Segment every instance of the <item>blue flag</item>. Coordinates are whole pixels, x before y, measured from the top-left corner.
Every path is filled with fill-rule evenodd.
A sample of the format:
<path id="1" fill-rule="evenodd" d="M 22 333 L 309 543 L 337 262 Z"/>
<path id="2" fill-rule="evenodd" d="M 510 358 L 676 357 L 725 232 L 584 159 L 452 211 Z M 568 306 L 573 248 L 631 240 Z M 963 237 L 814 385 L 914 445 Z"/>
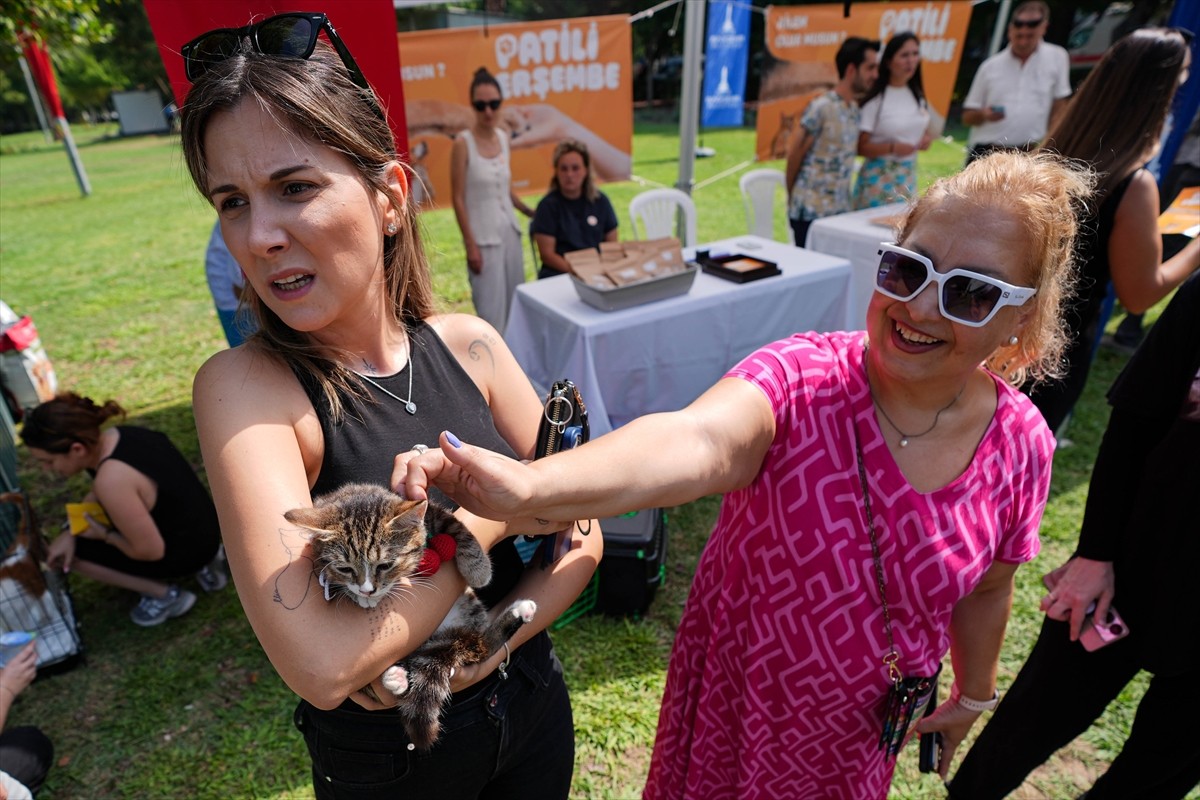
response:
<path id="1" fill-rule="evenodd" d="M 710 0 L 708 7 L 708 24 L 702 104 L 701 125 L 705 127 L 733 127 L 742 126 L 747 64 L 750 12 L 750 3 L 736 0 Z"/>

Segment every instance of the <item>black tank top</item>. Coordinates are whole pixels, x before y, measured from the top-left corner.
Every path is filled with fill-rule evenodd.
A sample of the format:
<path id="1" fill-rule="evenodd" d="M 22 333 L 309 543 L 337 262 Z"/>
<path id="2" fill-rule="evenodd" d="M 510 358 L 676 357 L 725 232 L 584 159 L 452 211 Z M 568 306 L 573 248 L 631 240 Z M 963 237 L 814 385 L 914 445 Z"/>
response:
<path id="1" fill-rule="evenodd" d="M 516 458 L 514 451 L 497 431 L 487 402 L 440 337 L 424 321 L 408 322 L 411 362 L 396 375 L 371 379 L 397 397 L 416 403 L 416 414 L 406 413 L 405 403 L 364 382 L 373 402 L 343 397 L 345 413 L 340 423 L 333 423 L 327 401 L 312 379 L 295 372 L 318 416 L 324 440 L 324 457 L 311 494 L 315 497 L 354 482 L 390 486 L 394 456 L 421 443 L 435 448 L 441 430 L 453 431 L 461 440 Z M 477 593 L 489 608 L 507 594 L 519 578 L 524 566 L 510 538 L 492 549 L 493 581 Z M 439 491 L 430 491 L 432 501 L 451 509 L 457 506 Z M 412 377 L 412 396 L 408 396 L 410 369 Z"/>
<path id="2" fill-rule="evenodd" d="M 219 543 L 219 524 L 214 502 L 189 462 L 164 433 L 136 426 L 118 426 L 119 438 L 111 454 L 99 462 L 96 470 L 88 470 L 93 478 L 101 465 L 110 460 L 123 462 L 149 478 L 157 487 L 155 505 L 149 512 L 164 541 L 165 552 L 161 562 L 165 574 L 180 575 L 196 570 L 213 557 Z"/>

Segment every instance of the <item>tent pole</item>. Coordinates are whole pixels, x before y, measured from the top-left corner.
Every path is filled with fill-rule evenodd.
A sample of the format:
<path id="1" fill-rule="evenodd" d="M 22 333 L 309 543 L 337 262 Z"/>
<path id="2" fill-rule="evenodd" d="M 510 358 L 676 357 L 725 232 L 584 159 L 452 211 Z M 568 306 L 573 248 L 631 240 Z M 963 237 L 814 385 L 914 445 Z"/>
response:
<path id="1" fill-rule="evenodd" d="M 679 145 L 680 149 L 678 178 L 676 187 L 690 195 L 693 183 L 695 151 L 698 128 L 702 72 L 702 54 L 703 50 L 706 0 L 686 0 L 686 13 L 683 68 L 681 78 L 680 124 Z"/>

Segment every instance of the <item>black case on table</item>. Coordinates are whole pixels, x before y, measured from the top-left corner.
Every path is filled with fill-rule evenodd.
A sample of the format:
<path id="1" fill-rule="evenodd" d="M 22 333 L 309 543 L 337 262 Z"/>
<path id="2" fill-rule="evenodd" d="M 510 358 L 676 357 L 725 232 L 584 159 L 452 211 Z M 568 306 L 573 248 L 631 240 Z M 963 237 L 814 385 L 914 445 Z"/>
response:
<path id="1" fill-rule="evenodd" d="M 776 263 L 750 255 L 733 254 L 714 257 L 709 256 L 697 257 L 696 261 L 706 273 L 737 283 L 745 283 L 782 274 Z M 745 271 L 739 271 L 727 268 L 726 264 L 746 260 L 762 265 L 757 268 Z"/>
<path id="2" fill-rule="evenodd" d="M 600 523 L 604 538 L 604 554 L 599 567 L 599 588 L 596 609 L 606 614 L 622 616 L 640 616 L 646 612 L 665 577 L 667 550 L 666 514 L 662 508 L 652 508 L 627 515 L 602 519 Z"/>

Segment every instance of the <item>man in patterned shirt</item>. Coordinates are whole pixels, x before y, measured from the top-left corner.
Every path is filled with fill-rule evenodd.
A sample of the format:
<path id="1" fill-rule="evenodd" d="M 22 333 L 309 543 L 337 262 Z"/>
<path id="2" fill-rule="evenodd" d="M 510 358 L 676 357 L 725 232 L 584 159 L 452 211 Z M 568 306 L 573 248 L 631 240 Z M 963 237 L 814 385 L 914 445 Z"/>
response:
<path id="1" fill-rule="evenodd" d="M 813 100 L 804 112 L 800 126 L 789 149 L 786 167 L 786 184 L 789 188 L 789 216 L 796 246 L 804 246 L 808 229 L 813 220 L 851 210 L 851 179 L 859 132 L 860 109 L 857 101 L 872 85 L 878 73 L 879 42 L 850 36 L 841 45 L 835 59 L 839 80 L 833 89 Z"/>

